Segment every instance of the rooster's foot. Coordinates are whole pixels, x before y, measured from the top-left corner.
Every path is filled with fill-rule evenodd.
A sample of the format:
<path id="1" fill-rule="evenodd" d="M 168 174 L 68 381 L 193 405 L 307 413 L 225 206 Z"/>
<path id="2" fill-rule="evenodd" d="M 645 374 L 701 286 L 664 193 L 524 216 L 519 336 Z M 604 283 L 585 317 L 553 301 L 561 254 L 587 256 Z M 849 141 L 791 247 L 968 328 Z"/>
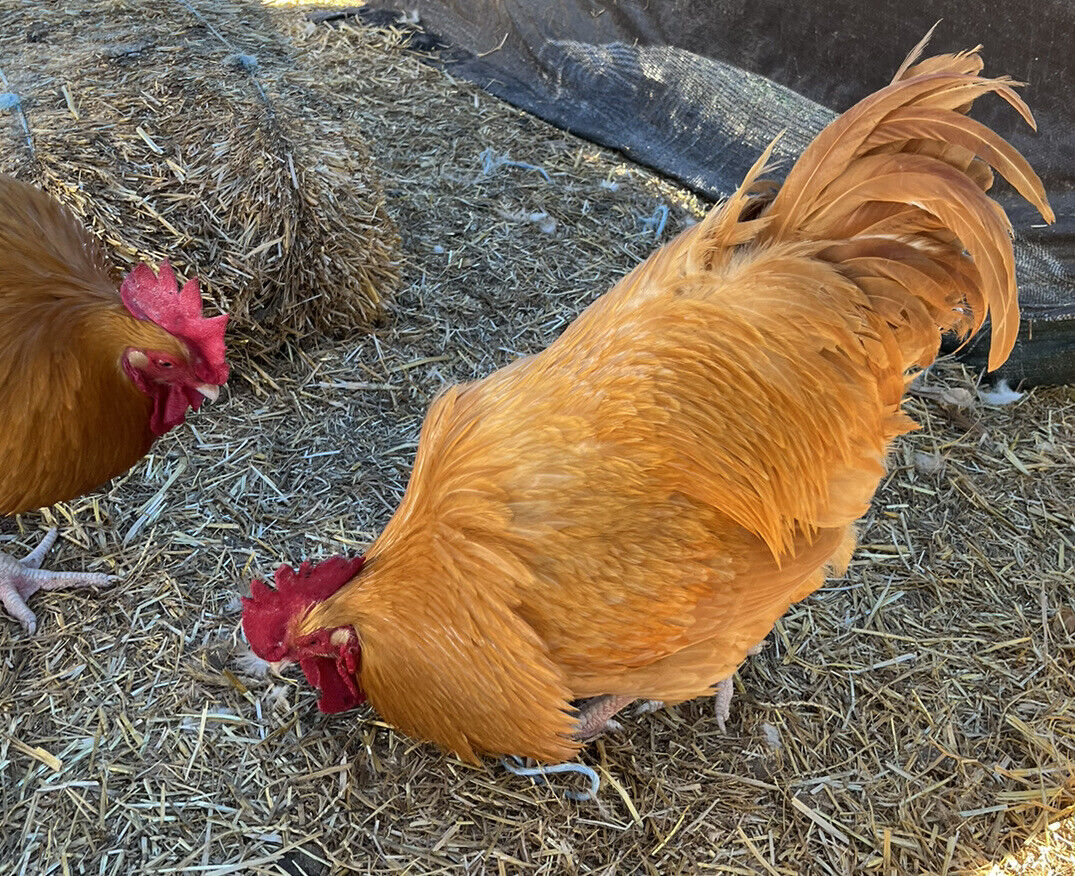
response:
<path id="1" fill-rule="evenodd" d="M 715 690 L 715 715 L 718 728 L 722 734 L 726 731 L 726 723 L 730 716 L 730 708 L 734 693 L 734 675 L 717 684 Z M 751 656 L 758 654 L 762 648 L 761 642 L 748 649 L 747 654 Z"/>
<path id="2" fill-rule="evenodd" d="M 714 711 L 718 728 L 722 734 L 726 731 L 726 723 L 730 716 L 730 708 L 734 694 L 734 677 L 729 677 L 715 686 Z"/>
<path id="3" fill-rule="evenodd" d="M 633 715 L 641 715 L 653 713 L 664 707 L 664 702 L 660 700 L 642 700 L 633 711 Z"/>
<path id="4" fill-rule="evenodd" d="M 622 725 L 614 720 L 614 716 L 622 709 L 635 700 L 634 696 L 604 695 L 587 700 L 579 709 L 578 722 L 574 735 L 576 739 L 583 742 L 588 741 L 606 732 L 614 732 L 622 729 Z"/>
<path id="5" fill-rule="evenodd" d="M 85 586 L 106 587 L 118 577 L 100 573 L 56 572 L 39 569 L 43 559 L 56 541 L 57 530 L 52 527 L 37 547 L 22 559 L 16 559 L 0 553 L 0 601 L 9 614 L 13 617 L 32 635 L 36 630 L 36 617 L 26 604 L 26 600 L 39 590 L 51 590 Z"/>

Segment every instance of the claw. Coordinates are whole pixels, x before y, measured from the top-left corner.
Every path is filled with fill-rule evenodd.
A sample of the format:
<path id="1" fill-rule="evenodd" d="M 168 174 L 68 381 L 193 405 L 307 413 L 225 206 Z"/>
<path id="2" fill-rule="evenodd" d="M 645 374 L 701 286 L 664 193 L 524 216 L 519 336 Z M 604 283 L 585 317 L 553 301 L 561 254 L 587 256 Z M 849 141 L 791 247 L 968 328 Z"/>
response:
<path id="1" fill-rule="evenodd" d="M 0 602 L 11 616 L 20 623 L 28 635 L 33 635 L 36 631 L 37 626 L 36 615 L 26 604 L 15 584 L 5 579 L 0 572 Z M 15 562 L 4 555 L 0 555 L 0 558 Z"/>

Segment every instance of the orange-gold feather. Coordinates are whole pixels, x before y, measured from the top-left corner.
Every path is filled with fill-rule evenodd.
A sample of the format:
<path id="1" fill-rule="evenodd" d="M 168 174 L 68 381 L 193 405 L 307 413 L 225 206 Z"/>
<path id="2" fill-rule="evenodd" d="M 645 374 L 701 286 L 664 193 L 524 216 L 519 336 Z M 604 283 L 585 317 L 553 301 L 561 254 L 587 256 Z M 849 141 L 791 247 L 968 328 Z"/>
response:
<path id="1" fill-rule="evenodd" d="M 983 78 L 977 51 L 917 60 L 919 45 L 889 85 L 837 118 L 806 150 L 774 196 L 760 180 L 771 146 L 728 201 L 648 259 L 590 307 L 547 349 L 469 385 L 447 389 L 428 412 L 407 494 L 356 578 L 308 611 L 296 633 L 352 627 L 361 646 L 360 686 L 387 721 L 471 760 L 484 753 L 511 753 L 556 761 L 577 751 L 570 701 L 605 694 L 677 702 L 706 693 L 731 673 L 792 603 L 816 589 L 830 570 L 845 568 L 854 545 L 853 523 L 865 512 L 883 473 L 889 443 L 916 425 L 900 410 L 910 368 L 933 361 L 943 331 L 974 331 L 992 317 L 991 368 L 1004 362 L 1016 338 L 1018 311 L 1009 222 L 986 193 L 994 168 L 1051 221 L 1042 184 L 1024 158 L 992 131 L 963 115 L 978 96 L 997 93 L 1033 124 L 1029 111 L 1005 78 Z"/>

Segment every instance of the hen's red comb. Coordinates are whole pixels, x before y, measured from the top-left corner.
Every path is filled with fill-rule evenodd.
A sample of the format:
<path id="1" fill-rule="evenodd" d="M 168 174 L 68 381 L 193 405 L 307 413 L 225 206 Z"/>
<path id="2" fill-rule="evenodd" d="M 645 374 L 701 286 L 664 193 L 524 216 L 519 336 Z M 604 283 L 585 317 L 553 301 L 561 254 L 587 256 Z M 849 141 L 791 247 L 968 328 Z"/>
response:
<path id="1" fill-rule="evenodd" d="M 202 302 L 198 280 L 191 277 L 180 290 L 171 264 L 164 259 L 157 274 L 146 264 L 139 264 L 122 281 L 120 292 L 123 303 L 136 319 L 151 321 L 186 343 L 193 355 L 193 366 L 200 380 L 219 386 L 227 381 L 228 369 L 225 358 L 225 332 L 228 314 L 205 319 L 202 314 Z"/>
<path id="2" fill-rule="evenodd" d="M 339 556 L 318 563 L 306 561 L 296 570 L 288 565 L 281 565 L 274 574 L 275 588 L 258 579 L 251 582 L 251 596 L 242 598 L 242 622 L 244 633 L 251 648 L 262 659 L 273 662 L 289 657 L 290 647 L 286 641 L 289 623 L 295 615 L 326 599 L 358 574 L 364 563 L 364 557 L 350 558 Z"/>

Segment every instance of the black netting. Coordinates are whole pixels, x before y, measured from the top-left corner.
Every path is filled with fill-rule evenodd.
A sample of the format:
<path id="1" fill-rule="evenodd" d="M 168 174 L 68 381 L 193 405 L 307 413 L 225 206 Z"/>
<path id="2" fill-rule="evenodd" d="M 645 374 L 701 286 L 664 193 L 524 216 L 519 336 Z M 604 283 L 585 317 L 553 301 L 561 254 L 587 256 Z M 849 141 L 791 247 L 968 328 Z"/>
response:
<path id="1" fill-rule="evenodd" d="M 930 49 L 942 52 L 985 44 L 986 72 L 1007 73 L 1032 84 L 1023 91 L 1038 120 L 1040 133 L 1031 132 L 1001 100 L 981 101 L 975 117 L 994 127 L 1023 152 L 1043 178 L 1058 220 L 1049 228 L 1013 194 L 997 191 L 1016 228 L 1017 263 L 1024 323 L 1017 349 L 1001 374 L 1032 383 L 1075 382 L 1075 116 L 1070 103 L 1075 81 L 1075 5 L 1063 0 L 1016 0 L 1001 7 L 953 0 L 911 0 L 885 5 L 846 0 L 791 5 L 777 0 L 623 0 L 616 2 L 577 0 L 412 0 L 406 3 L 374 0 L 364 13 L 385 20 L 417 20 L 443 64 L 504 99 L 574 133 L 616 149 L 714 199 L 732 191 L 763 148 L 781 130 L 787 131 L 776 153 L 785 167 L 835 114 L 886 83 L 906 53 L 938 18 L 944 17 Z M 982 337 L 959 354 L 974 365 L 984 364 L 987 341 Z"/>

